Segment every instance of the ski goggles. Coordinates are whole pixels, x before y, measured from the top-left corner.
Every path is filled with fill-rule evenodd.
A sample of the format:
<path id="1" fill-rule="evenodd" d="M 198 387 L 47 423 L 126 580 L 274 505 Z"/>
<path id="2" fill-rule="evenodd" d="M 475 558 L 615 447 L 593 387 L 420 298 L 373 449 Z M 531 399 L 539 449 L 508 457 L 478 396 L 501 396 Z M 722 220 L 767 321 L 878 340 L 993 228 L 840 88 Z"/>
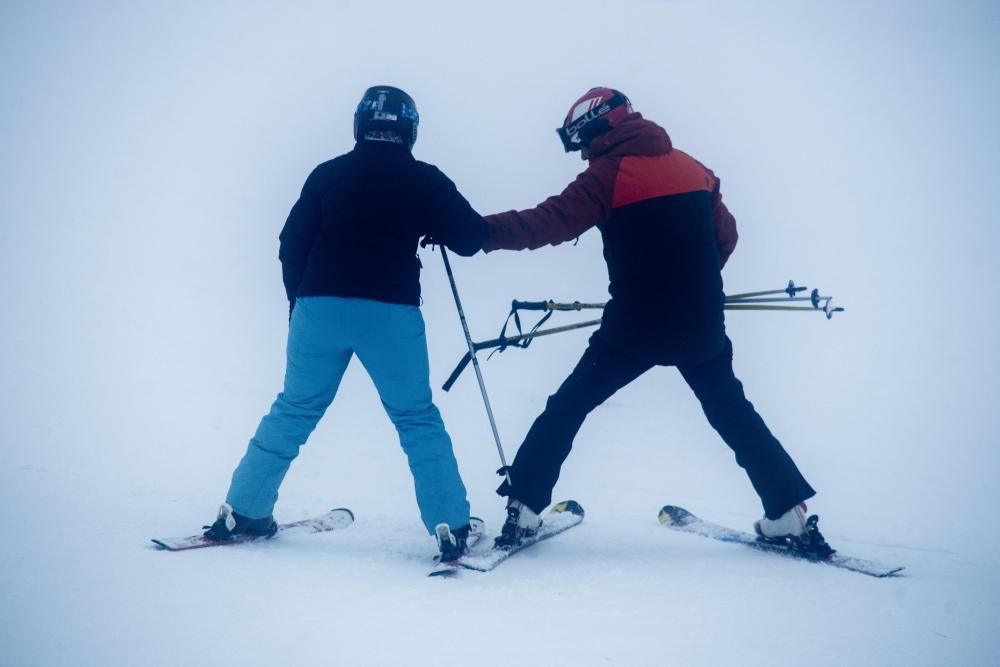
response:
<path id="1" fill-rule="evenodd" d="M 556 130 L 566 152 L 582 151 L 593 138 L 608 131 L 611 127 L 610 121 L 603 117 L 619 106 L 631 104 L 628 98 L 620 92 L 615 92 L 612 96 Z"/>

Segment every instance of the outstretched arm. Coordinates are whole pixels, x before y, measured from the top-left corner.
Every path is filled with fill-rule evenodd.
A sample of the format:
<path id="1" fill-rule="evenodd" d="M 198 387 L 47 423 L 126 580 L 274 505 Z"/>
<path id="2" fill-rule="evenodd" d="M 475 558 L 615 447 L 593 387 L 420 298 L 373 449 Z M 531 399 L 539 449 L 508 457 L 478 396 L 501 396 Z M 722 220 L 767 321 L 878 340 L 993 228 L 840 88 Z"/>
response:
<path id="1" fill-rule="evenodd" d="M 442 244 L 462 256 L 471 256 L 480 251 L 486 238 L 486 225 L 483 219 L 472 207 L 449 178 L 435 168 L 432 172 L 434 180 L 431 191 L 429 217 L 431 228 L 428 234 L 434 242 Z"/>
<path id="2" fill-rule="evenodd" d="M 576 238 L 590 228 L 607 220 L 610 215 L 616 160 L 607 159 L 594 162 L 558 195 L 549 198 L 535 208 L 521 211 L 512 211 L 486 216 L 488 235 L 484 248 L 487 252 L 500 249 L 517 250 L 536 249 L 545 245 L 555 245 Z"/>

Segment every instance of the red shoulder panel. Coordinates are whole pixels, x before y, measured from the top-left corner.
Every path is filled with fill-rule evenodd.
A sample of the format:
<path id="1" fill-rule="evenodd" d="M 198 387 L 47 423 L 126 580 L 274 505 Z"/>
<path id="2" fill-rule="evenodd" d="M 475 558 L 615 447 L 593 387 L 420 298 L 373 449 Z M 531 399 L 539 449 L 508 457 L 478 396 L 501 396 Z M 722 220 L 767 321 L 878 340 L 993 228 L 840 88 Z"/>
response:
<path id="1" fill-rule="evenodd" d="M 612 204 L 612 209 L 658 197 L 701 191 L 713 191 L 715 187 L 715 179 L 700 163 L 681 151 L 674 149 L 667 153 L 654 156 L 629 156 L 622 158 L 616 176 Z"/>

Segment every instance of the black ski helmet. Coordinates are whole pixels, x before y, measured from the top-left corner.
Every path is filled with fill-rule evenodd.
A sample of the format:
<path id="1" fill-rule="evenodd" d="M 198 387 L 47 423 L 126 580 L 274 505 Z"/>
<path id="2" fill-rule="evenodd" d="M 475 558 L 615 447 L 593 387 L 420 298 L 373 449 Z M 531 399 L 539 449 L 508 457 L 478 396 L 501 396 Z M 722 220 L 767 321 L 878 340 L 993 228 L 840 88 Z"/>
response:
<path id="1" fill-rule="evenodd" d="M 409 95 L 400 89 L 389 86 L 373 86 L 366 90 L 357 107 L 354 118 L 354 140 L 382 141 L 403 144 L 410 150 L 416 141 L 419 116 L 415 103 Z"/>

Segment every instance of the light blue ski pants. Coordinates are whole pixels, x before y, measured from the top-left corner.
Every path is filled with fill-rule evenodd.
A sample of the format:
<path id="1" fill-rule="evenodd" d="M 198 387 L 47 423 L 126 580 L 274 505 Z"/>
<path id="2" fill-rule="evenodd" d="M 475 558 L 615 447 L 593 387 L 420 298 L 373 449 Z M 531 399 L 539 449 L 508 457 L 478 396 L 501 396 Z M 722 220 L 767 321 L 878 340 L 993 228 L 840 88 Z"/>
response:
<path id="1" fill-rule="evenodd" d="M 260 424 L 232 478 L 227 500 L 235 512 L 251 518 L 270 516 L 278 496 L 278 490 L 288 468 L 334 398 L 352 355 L 356 354 L 376 386 L 384 408 L 396 428 L 412 474 L 421 518 L 430 534 L 439 522 L 455 528 L 468 524 L 470 509 L 449 436 L 432 398 L 424 322 L 418 307 L 361 299 L 333 297 L 299 297 L 291 318 L 287 347 L 287 364 L 283 389 Z"/>

